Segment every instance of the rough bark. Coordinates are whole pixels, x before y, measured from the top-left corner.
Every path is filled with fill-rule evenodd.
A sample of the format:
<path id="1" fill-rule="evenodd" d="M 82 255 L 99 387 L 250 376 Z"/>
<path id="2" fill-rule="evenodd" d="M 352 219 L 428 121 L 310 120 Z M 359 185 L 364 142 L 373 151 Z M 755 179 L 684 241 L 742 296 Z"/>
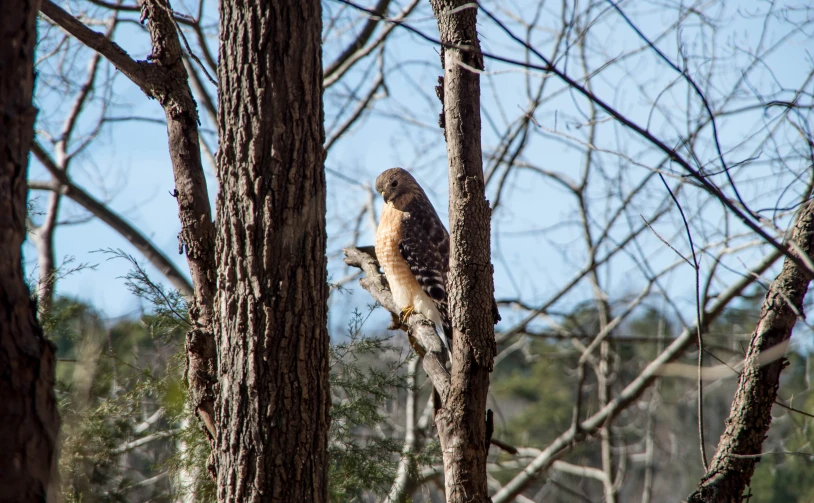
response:
<path id="1" fill-rule="evenodd" d="M 812 278 L 811 274 L 796 262 L 806 262 L 814 253 L 814 203 L 809 203 L 798 216 L 792 235 L 790 250 L 797 260 L 786 256 L 781 272 L 772 283 L 765 297 L 758 322 L 752 336 L 724 432 L 719 440 L 718 449 L 707 471 L 696 490 L 689 497 L 689 502 L 722 503 L 734 503 L 744 501 L 743 494 L 751 479 L 772 419 L 771 410 L 776 399 L 781 370 L 788 364 L 783 355 L 798 317 L 803 317 L 803 301 Z"/>
<path id="2" fill-rule="evenodd" d="M 53 468 L 59 421 L 53 388 L 55 367 L 54 348 L 45 338 L 36 318 L 36 309 L 24 280 L 21 247 L 25 237 L 28 153 L 33 136 L 33 128 L 37 110 L 31 105 L 34 82 L 33 60 L 36 37 L 36 18 L 39 5 L 38 0 L 2 0 L 0 4 L 0 36 L 3 42 L 0 46 L 0 443 L 5 453 L 0 460 L 0 501 L 29 502 L 46 502 Z"/>
<path id="3" fill-rule="evenodd" d="M 480 87 L 478 70 L 484 68 L 476 29 L 477 9 L 473 6 L 448 13 L 466 4 L 466 0 L 431 0 L 444 48 L 441 57 L 444 70 L 443 87 L 439 92 L 443 105 L 442 125 L 445 129 L 449 166 L 450 204 L 450 272 L 448 280 L 448 291 L 453 332 L 451 386 L 448 398 L 437 412 L 436 419 L 443 455 L 447 502 L 464 502 L 489 501 L 486 472 L 486 464 L 490 435 L 486 419 L 486 400 L 495 351 L 493 300 L 493 274 L 490 245 L 490 207 L 485 197 L 481 145 Z"/>
<path id="4" fill-rule="evenodd" d="M 221 137 L 218 165 L 220 183 L 217 244 L 201 165 L 197 129 L 197 110 L 191 94 L 175 23 L 167 0 L 144 0 L 142 14 L 150 32 L 153 50 L 147 61 L 135 61 L 113 42 L 90 29 L 49 0 L 43 0 L 42 13 L 107 59 L 165 109 L 181 224 L 180 251 L 186 252 L 194 287 L 194 300 L 189 313 L 196 327 L 187 337 L 188 375 L 193 403 L 216 444 L 213 459 L 221 501 L 324 501 L 327 497 L 328 366 L 326 245 L 325 240 L 325 194 L 321 80 L 320 9 L 319 2 L 268 2 L 254 10 L 235 2 L 221 2 L 220 107 L 218 119 Z M 224 366 L 217 370 L 216 346 Z M 212 331 L 218 331 L 217 347 Z"/>
<path id="5" fill-rule="evenodd" d="M 215 460 L 219 501 L 323 502 L 327 500 L 327 434 L 329 425 L 328 340 L 327 328 L 326 193 L 324 173 L 321 48 L 321 8 L 319 0 L 265 0 L 249 7 L 239 1 L 220 1 L 219 121 L 220 147 L 217 160 L 220 189 L 217 205 L 217 240 L 218 284 L 216 326 L 219 361 L 219 390 Z"/>

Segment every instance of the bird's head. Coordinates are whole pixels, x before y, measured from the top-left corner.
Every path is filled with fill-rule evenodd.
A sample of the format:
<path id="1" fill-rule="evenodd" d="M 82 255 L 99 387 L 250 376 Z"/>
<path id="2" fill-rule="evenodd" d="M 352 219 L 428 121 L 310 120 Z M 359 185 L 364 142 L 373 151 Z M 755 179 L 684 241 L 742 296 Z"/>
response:
<path id="1" fill-rule="evenodd" d="M 386 203 L 391 203 L 395 204 L 408 202 L 407 199 L 411 199 L 415 194 L 421 192 L 421 188 L 411 174 L 402 168 L 391 168 L 381 173 L 376 179 L 375 188 L 378 193 L 382 195 Z"/>

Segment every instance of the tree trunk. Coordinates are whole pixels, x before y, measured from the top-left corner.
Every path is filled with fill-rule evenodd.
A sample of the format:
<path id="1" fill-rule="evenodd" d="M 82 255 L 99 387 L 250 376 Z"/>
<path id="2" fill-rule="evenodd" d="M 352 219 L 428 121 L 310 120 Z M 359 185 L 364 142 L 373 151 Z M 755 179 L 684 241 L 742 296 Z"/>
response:
<path id="1" fill-rule="evenodd" d="M 751 479 L 772 419 L 771 411 L 776 399 L 781 370 L 788 364 L 783 356 L 797 318 L 803 316 L 803 302 L 813 275 L 787 257 L 781 272 L 770 286 L 763 303 L 759 320 L 752 336 L 724 432 L 720 438 L 717 452 L 695 492 L 689 498 L 689 502 L 705 502 L 734 503 L 743 501 L 743 493 Z M 814 254 L 814 203 L 809 203 L 798 216 L 792 235 L 792 253 L 807 260 Z"/>
<path id="2" fill-rule="evenodd" d="M 36 309 L 24 280 L 21 248 L 25 235 L 28 156 L 37 111 L 32 105 L 34 79 L 33 60 L 36 37 L 36 18 L 39 5 L 38 0 L 2 0 L 0 4 L 0 36 L 3 41 L 0 45 L 0 445 L 4 449 L 0 461 L 0 501 L 27 502 L 46 501 L 54 463 L 59 421 L 53 387 L 55 367 L 54 348 L 45 338 L 36 318 Z"/>
<path id="3" fill-rule="evenodd" d="M 217 205 L 216 257 L 218 270 L 215 323 L 218 350 L 219 394 L 216 413 L 217 435 L 214 457 L 220 501 L 326 502 L 327 498 L 327 436 L 329 424 L 328 337 L 327 330 L 326 191 L 324 173 L 321 46 L 321 8 L 319 0 L 267 0 L 249 8 L 239 1 L 220 1 L 219 117 L 220 145 L 217 162 L 220 190 Z"/>
<path id="4" fill-rule="evenodd" d="M 450 206 L 450 269 L 448 288 L 453 334 L 451 385 L 449 396 L 436 416 L 443 456 L 447 502 L 476 502 L 489 501 L 486 472 L 486 463 L 490 433 L 486 423 L 486 400 L 495 351 L 493 297 L 493 272 L 490 247 L 490 207 L 485 197 L 482 161 L 479 74 L 469 69 L 481 70 L 483 65 L 476 28 L 477 9 L 473 7 L 463 9 L 451 15 L 447 12 L 466 4 L 466 0 L 431 0 L 444 48 L 441 57 L 445 75 L 438 92 L 444 106 L 440 123 L 445 129 L 449 166 Z"/>

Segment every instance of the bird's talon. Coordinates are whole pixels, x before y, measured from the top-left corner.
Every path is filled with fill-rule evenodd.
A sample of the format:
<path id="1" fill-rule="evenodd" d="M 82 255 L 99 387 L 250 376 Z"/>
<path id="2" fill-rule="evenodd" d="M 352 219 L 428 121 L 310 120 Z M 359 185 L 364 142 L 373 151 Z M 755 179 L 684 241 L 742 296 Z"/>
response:
<path id="1" fill-rule="evenodd" d="M 414 311 L 414 307 L 412 306 L 407 306 L 402 308 L 400 316 L 400 322 L 405 323 L 408 318 Z"/>

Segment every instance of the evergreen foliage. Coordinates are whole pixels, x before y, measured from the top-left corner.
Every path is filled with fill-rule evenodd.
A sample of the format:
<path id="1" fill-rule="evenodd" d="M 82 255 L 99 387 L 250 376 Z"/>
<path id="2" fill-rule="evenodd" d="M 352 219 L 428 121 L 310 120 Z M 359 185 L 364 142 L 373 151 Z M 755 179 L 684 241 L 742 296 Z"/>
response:
<path id="1" fill-rule="evenodd" d="M 65 501 L 179 501 L 186 494 L 194 501 L 215 501 L 215 486 L 206 469 L 210 446 L 196 420 L 188 415 L 182 346 L 188 326 L 184 298 L 153 283 L 134 259 L 116 251 L 116 255 L 131 260 L 134 269 L 123 279 L 150 308 L 137 319 L 104 320 L 92 307 L 69 298 L 58 298 L 42 319 L 45 330 L 58 347 L 57 389 L 63 421 L 60 472 Z M 390 337 L 366 337 L 363 329 L 375 305 L 364 312 L 354 311 L 345 332 L 331 347 L 332 420 L 330 442 L 330 495 L 332 501 L 381 501 L 389 490 L 402 456 L 404 397 L 408 389 L 407 364 L 415 355 Z M 542 448 L 571 423 L 576 385 L 574 370 L 579 353 L 568 341 L 536 337 L 522 350 L 509 355 L 494 372 L 493 396 L 501 404 L 496 413 L 496 437 L 513 444 Z M 812 467 L 811 447 L 814 443 L 810 417 L 778 407 L 763 458 L 753 479 L 751 501 L 763 503 L 812 501 L 814 490 L 809 474 Z M 690 380 L 665 377 L 658 387 L 658 397 L 650 392 L 643 400 L 657 400 L 653 420 L 657 449 L 654 469 L 657 477 L 670 477 L 676 491 L 686 491 L 701 475 L 694 441 L 677 444 L 675 439 L 696 438 L 695 395 Z M 642 343 L 640 338 L 655 336 L 656 326 L 667 344 L 676 331 L 657 309 L 651 309 L 616 330 L 613 347 L 620 360 L 615 366 L 615 382 L 628 382 L 657 351 L 657 343 Z M 735 354 L 759 308 L 760 296 L 754 294 L 727 312 L 711 329 L 707 339 L 710 350 L 719 355 L 726 346 Z M 806 412 L 814 409 L 804 354 L 789 353 L 792 364 L 783 375 L 783 396 L 794 397 L 789 406 Z M 707 439 L 714 446 L 734 388 L 735 378 L 706 391 Z M 619 422 L 626 425 L 618 434 L 628 448 L 641 450 L 644 415 L 632 409 Z M 576 308 L 563 328 L 577 333 L 596 331 L 598 317 L 590 307 Z M 421 467 L 430 468 L 441 461 L 437 442 L 426 440 L 418 451 L 410 454 L 414 478 Z M 583 485 L 587 495 L 600 494 L 598 485 L 552 471 L 547 479 L 552 487 Z M 572 452 L 567 461 L 599 467 L 598 450 L 587 446 Z M 501 451 L 494 460 L 504 468 L 493 472 L 498 480 L 508 479 L 516 473 L 511 456 Z M 589 371 L 586 377 L 585 413 L 596 409 L 595 379 Z M 643 465 L 629 465 L 629 480 L 642 480 Z M 573 501 L 574 496 L 563 490 L 555 492 L 551 501 Z M 425 384 L 419 394 L 425 399 L 429 392 Z"/>
<path id="2" fill-rule="evenodd" d="M 104 250 L 111 258 L 129 260 L 133 269 L 122 279 L 136 297 L 143 299 L 147 308 L 138 319 L 104 320 L 91 306 L 70 298 L 57 298 L 51 311 L 43 316 L 43 328 L 58 347 L 57 390 L 63 423 L 60 468 L 63 496 L 67 502 L 106 501 L 180 501 L 185 495 L 195 502 L 216 501 L 215 485 L 207 470 L 210 446 L 198 422 L 189 415 L 184 367 L 184 341 L 189 325 L 184 297 L 152 281 L 136 259 L 119 250 Z M 406 364 L 414 355 L 391 343 L 389 337 L 366 337 L 361 329 L 375 306 L 371 306 L 366 315 L 355 310 L 342 339 L 331 347 L 332 420 L 330 434 L 330 493 L 332 501 L 377 501 L 390 490 L 401 457 L 402 441 L 397 419 L 388 415 L 408 388 Z M 413 467 L 439 460 L 437 445 L 431 442 L 422 450 L 412 454 Z"/>
<path id="3" fill-rule="evenodd" d="M 58 347 L 57 391 L 62 419 L 60 470 L 63 496 L 66 502 L 216 501 L 215 485 L 207 469 L 210 446 L 199 424 L 188 412 L 183 341 L 190 326 L 184 297 L 152 281 L 136 259 L 118 250 L 105 250 L 111 258 L 129 260 L 133 269 L 122 279 L 147 307 L 138 319 L 105 320 L 91 306 L 69 298 L 56 298 L 50 311 L 40 316 L 45 331 Z M 376 306 L 369 306 L 365 312 L 354 311 L 345 331 L 331 346 L 330 496 L 332 501 L 381 501 L 389 491 L 403 455 L 404 400 L 410 384 L 407 365 L 415 355 L 395 336 L 365 336 L 364 326 Z M 530 338 L 522 349 L 509 354 L 494 372 L 492 394 L 497 403 L 495 436 L 512 444 L 542 448 L 571 425 L 577 377 L 574 370 L 581 351 L 569 340 L 542 336 Z M 697 438 L 694 385 L 687 379 L 665 378 L 642 399 L 642 406 L 626 411 L 616 424 L 616 444 L 641 452 L 647 415 L 641 411 L 650 409 L 656 448 L 653 469 L 656 477 L 667 477 L 677 494 L 687 492 L 701 474 L 695 441 L 676 443 L 676 439 Z M 813 501 L 811 416 L 779 406 L 751 487 L 751 501 L 762 503 Z M 652 306 L 614 331 L 611 387 L 627 382 L 677 333 L 673 323 Z M 707 350 L 717 358 L 738 355 L 759 310 L 761 295 L 758 290 L 727 311 L 706 334 Z M 791 351 L 787 357 L 793 362 L 783 375 L 782 395 L 791 398 L 789 406 L 800 411 L 814 410 L 807 355 Z M 735 385 L 735 378 L 708 386 L 705 393 L 707 437 L 711 449 L 721 431 Z M 431 430 L 410 455 L 411 478 L 438 477 L 439 449 Z M 575 496 L 564 488 L 580 486 L 584 497 L 602 496 L 600 485 L 553 471 L 537 485 L 553 487 L 551 501 L 572 501 Z M 598 314 L 592 305 L 583 305 L 566 315 L 560 329 L 572 334 L 594 334 L 599 328 Z M 514 477 L 519 466 L 508 453 L 492 453 L 500 469 L 491 471 L 499 482 Z M 583 417 L 597 408 L 595 374 L 589 370 L 584 378 Z M 598 450 L 587 445 L 573 451 L 566 459 L 574 464 L 601 466 Z M 637 493 L 646 466 L 633 462 L 620 496 Z M 414 381 L 421 383 L 418 396 L 425 400 L 431 392 L 421 370 Z M 686 362 L 694 362 L 695 355 L 687 354 Z"/>

